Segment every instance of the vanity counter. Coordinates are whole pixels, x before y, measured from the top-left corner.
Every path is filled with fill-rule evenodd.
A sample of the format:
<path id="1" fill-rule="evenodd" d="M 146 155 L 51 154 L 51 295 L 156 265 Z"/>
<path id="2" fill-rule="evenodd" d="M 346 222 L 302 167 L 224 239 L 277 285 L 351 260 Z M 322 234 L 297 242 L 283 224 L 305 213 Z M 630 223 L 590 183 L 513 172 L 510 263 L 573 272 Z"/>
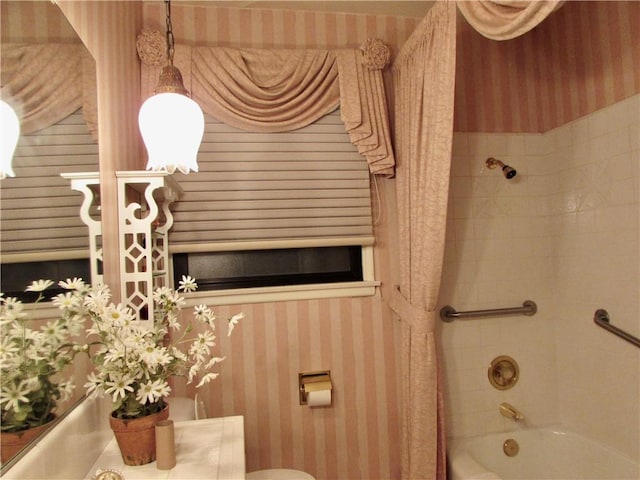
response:
<path id="1" fill-rule="evenodd" d="M 242 416 L 227 417 L 199 420 L 174 422 L 176 461 L 176 466 L 169 470 L 158 470 L 155 461 L 146 465 L 138 466 L 126 466 L 122 460 L 115 438 L 111 441 L 89 471 L 85 480 L 91 480 L 98 470 L 115 470 L 122 474 L 125 480 L 188 480 L 244 480 L 245 473 L 244 425 Z"/>

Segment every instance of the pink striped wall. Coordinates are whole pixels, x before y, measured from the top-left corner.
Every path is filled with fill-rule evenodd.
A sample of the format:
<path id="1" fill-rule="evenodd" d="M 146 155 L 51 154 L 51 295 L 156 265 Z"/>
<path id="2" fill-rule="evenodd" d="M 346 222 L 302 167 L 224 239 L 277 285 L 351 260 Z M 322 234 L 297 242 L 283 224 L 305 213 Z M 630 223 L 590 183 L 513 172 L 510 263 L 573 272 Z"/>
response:
<path id="1" fill-rule="evenodd" d="M 193 7 L 182 7 L 178 4 L 172 4 L 172 22 L 176 42 L 188 43 L 194 45 L 211 45 L 250 48 L 356 48 L 369 37 L 379 37 L 384 39 L 395 53 L 413 30 L 419 19 L 407 17 L 398 17 L 285 10 L 221 8 Z M 165 11 L 163 3 L 144 4 L 144 26 L 164 31 L 165 19 Z"/>
<path id="2" fill-rule="evenodd" d="M 211 385 L 207 401 L 213 415 L 244 414 L 247 424 L 247 469 L 284 466 L 306 470 L 320 479 L 339 478 L 399 478 L 396 337 L 392 316 L 378 297 L 366 299 L 329 300 L 271 303 L 241 307 L 248 315 L 239 336 L 232 339 L 230 362 L 225 365 L 221 381 Z M 491 42 L 461 25 L 456 93 L 456 130 L 507 132 L 514 131 L 541 132 L 638 92 L 637 76 L 614 82 L 611 71 L 637 71 L 637 61 L 629 58 L 637 33 L 631 31 L 629 21 L 638 8 L 625 2 L 567 4 L 561 11 L 527 36 L 505 43 Z M 382 37 L 396 54 L 420 19 L 278 10 L 251 10 L 173 6 L 173 20 L 176 42 L 254 48 L 319 48 L 356 47 L 369 37 Z M 331 368 L 336 386 L 334 407 L 314 412 L 297 404 L 296 378 L 299 370 Z M 389 222 L 377 231 L 379 278 L 389 285 L 392 266 L 387 259 Z M 164 9 L 158 5 L 144 5 L 144 26 L 163 29 Z M 603 22 L 593 41 L 594 21 Z M 587 61 L 588 68 L 578 60 L 603 58 L 607 61 Z M 221 315 L 231 311 L 220 308 Z"/>
<path id="3" fill-rule="evenodd" d="M 454 130 L 469 132 L 543 132 L 559 126 L 640 92 L 640 2 L 602 1 L 569 1 L 532 31 L 518 38 L 503 42 L 490 41 L 473 30 L 460 14 L 457 55 L 455 114 Z"/>
<path id="4" fill-rule="evenodd" d="M 219 348 L 230 357 L 222 366 L 222 375 L 205 393 L 210 415 L 243 414 L 246 420 L 248 470 L 282 466 L 306 470 L 320 480 L 337 478 L 354 479 L 399 478 L 399 465 L 397 332 L 394 320 L 379 296 L 368 298 L 281 302 L 218 308 L 220 318 L 241 308 L 248 316 L 229 342 L 221 335 Z M 546 130 L 640 91 L 637 53 L 638 29 L 631 28 L 632 19 L 638 19 L 638 5 L 631 2 L 568 2 L 557 14 L 525 37 L 497 45 L 465 27 L 460 30 L 456 92 L 456 130 L 497 132 Z M 164 5 L 135 2 L 58 2 L 97 60 L 100 81 L 101 171 L 109 179 L 115 169 L 139 169 L 142 157 L 134 118 L 139 105 L 134 41 L 140 19 L 147 26 L 164 29 Z M 370 36 L 386 39 L 395 55 L 420 19 L 381 16 L 221 8 L 185 7 L 173 4 L 173 24 L 177 42 L 263 48 L 320 48 L 357 47 Z M 315 411 L 297 404 L 297 373 L 309 369 L 332 369 L 335 386 L 334 407 Z M 379 181 L 385 203 L 381 224 L 376 227 L 376 270 L 384 288 L 389 288 L 395 267 L 389 260 L 393 225 L 392 181 Z M 177 386 L 177 394 L 187 389 Z"/>
<path id="5" fill-rule="evenodd" d="M 504 42 L 491 41 L 479 34 L 459 14 L 459 22 L 454 129 L 458 131 L 493 132 L 544 132 L 640 92 L 640 28 L 636 27 L 640 14 L 640 1 L 576 1 L 572 0 L 530 32 L 521 37 Z M 395 54 L 420 20 L 414 18 L 299 11 L 195 7 L 181 8 L 173 6 L 176 41 L 188 43 L 261 48 L 316 48 L 357 47 L 367 37 L 381 37 L 388 43 Z M 163 29 L 165 8 L 161 5 L 145 5 L 145 26 Z"/>
<path id="6" fill-rule="evenodd" d="M 222 375 L 203 393 L 209 414 L 213 416 L 243 414 L 245 419 L 247 466 L 249 471 L 269 467 L 292 467 L 310 472 L 319 479 L 353 479 L 398 478 L 398 448 L 397 371 L 395 347 L 395 323 L 385 312 L 378 297 L 364 299 L 337 299 L 281 302 L 216 308 L 216 312 L 221 319 L 234 311 L 243 310 L 247 316 L 230 340 L 224 336 L 225 329 L 221 328 L 219 342 L 220 352 L 228 357 L 221 367 Z M 299 405 L 297 386 L 298 372 L 320 369 L 331 369 L 334 388 L 333 407 L 314 409 Z"/>
<path id="7" fill-rule="evenodd" d="M 67 0 L 58 0 L 58 5 L 95 59 L 98 99 L 98 122 L 103 235 L 104 275 L 106 284 L 119 285 L 118 221 L 116 171 L 143 169 L 142 143 L 138 132 L 137 117 L 140 104 L 140 67 L 134 42 L 141 24 L 141 5 L 136 2 L 108 1 L 94 2 L 82 2 Z M 113 287 L 114 300 L 119 299 L 119 290 Z"/>
<path id="8" fill-rule="evenodd" d="M 50 2 L 30 2 L 11 0 L 3 0 L 0 4 L 0 18 L 2 18 L 2 27 L 0 31 L 0 40 L 4 43 L 44 43 L 49 42 L 72 43 L 80 43 L 78 36 L 57 6 Z"/>
<path id="9" fill-rule="evenodd" d="M 266 468 L 287 467 L 307 471 L 319 479 L 370 479 L 399 478 L 399 379 L 396 346 L 396 323 L 380 296 L 362 298 L 280 302 L 215 309 L 220 318 L 242 309 L 247 317 L 229 342 L 220 335 L 220 348 L 229 358 L 222 366 L 222 375 L 203 393 L 210 414 L 214 416 L 244 414 L 248 471 Z M 247 10 L 228 8 L 183 7 L 173 3 L 172 21 L 176 43 L 219 45 L 250 48 L 357 48 L 370 37 L 382 37 L 395 52 L 411 33 L 419 19 L 278 10 Z M 330 408 L 312 410 L 298 404 L 297 380 L 299 371 L 331 369 L 334 386 L 334 405 Z M 385 209 L 382 223 L 376 227 L 376 276 L 388 284 L 391 277 L 387 234 L 389 215 Z M 144 26 L 164 31 L 165 12 L 163 4 L 144 4 Z M 176 385 L 176 393 L 186 393 L 184 386 Z M 385 182 L 380 180 L 380 188 L 385 189 Z"/>

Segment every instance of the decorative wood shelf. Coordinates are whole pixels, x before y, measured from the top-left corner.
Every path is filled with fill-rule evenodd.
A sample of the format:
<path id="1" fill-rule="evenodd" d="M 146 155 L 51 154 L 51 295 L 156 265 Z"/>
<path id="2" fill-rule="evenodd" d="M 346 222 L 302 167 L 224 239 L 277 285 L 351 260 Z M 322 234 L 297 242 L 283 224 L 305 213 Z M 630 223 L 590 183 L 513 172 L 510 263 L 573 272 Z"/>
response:
<path id="1" fill-rule="evenodd" d="M 169 272 L 168 233 L 173 224 L 173 216 L 169 207 L 183 192 L 178 183 L 167 172 L 131 171 L 117 171 L 120 267 L 121 279 L 121 298 L 135 313 L 139 321 L 146 322 L 152 321 L 154 317 L 152 293 L 155 288 L 170 285 Z M 91 265 L 91 284 L 99 284 L 104 282 L 100 266 L 102 259 L 102 226 L 100 220 L 91 215 L 91 208 L 99 208 L 100 200 L 100 181 L 98 172 L 62 173 L 62 177 L 71 181 L 71 188 L 82 192 L 84 197 L 80 213 L 82 220 L 89 228 Z"/>

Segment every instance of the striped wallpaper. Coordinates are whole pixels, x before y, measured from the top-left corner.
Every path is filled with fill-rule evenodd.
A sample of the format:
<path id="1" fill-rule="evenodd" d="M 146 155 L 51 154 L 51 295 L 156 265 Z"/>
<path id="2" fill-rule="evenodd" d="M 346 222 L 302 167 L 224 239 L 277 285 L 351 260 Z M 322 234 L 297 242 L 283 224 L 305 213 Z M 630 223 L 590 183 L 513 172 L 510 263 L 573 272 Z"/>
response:
<path id="1" fill-rule="evenodd" d="M 222 374 L 203 394 L 210 416 L 241 414 L 245 416 L 247 470 L 283 467 L 305 470 L 319 479 L 368 479 L 399 478 L 399 379 L 396 349 L 397 340 L 396 323 L 379 295 L 374 297 L 283 302 L 216 308 L 219 318 L 242 309 L 247 317 L 229 342 L 223 334 L 219 339 L 222 353 L 230 355 L 222 367 Z M 382 37 L 395 53 L 419 21 L 411 18 L 302 12 L 283 10 L 246 10 L 226 8 L 182 7 L 172 4 L 172 22 L 176 43 L 219 45 L 252 48 L 356 48 L 369 38 Z M 313 410 L 298 404 L 297 380 L 299 371 L 331 369 L 335 390 L 333 407 Z M 379 279 L 391 278 L 387 234 L 389 214 L 376 227 L 376 272 Z M 145 27 L 163 30 L 165 13 L 163 4 L 144 4 Z M 187 389 L 177 383 L 176 393 L 185 393 Z M 378 180 L 380 189 L 385 190 L 385 180 Z"/>
<path id="2" fill-rule="evenodd" d="M 230 356 L 222 366 L 223 375 L 204 393 L 210 415 L 246 415 L 247 468 L 290 467 L 308 471 L 319 480 L 399 478 L 397 325 L 379 296 L 364 298 L 282 302 L 217 308 L 220 317 L 241 309 L 248 317 L 230 340 L 221 335 L 219 348 Z M 455 130 L 489 132 L 544 131 L 640 91 L 637 48 L 639 41 L 637 24 L 639 2 L 567 2 L 563 8 L 530 34 L 503 44 L 492 43 L 466 28 L 459 33 L 459 46 Z M 137 63 L 132 56 L 134 39 L 140 23 L 164 31 L 164 6 L 159 3 L 57 1 L 96 58 L 99 78 L 101 172 L 108 174 L 117 168 L 140 168 L 141 159 L 134 117 L 138 107 Z M 382 16 L 222 8 L 182 7 L 176 4 L 172 7 L 175 42 L 263 48 L 320 48 L 357 47 L 370 36 L 386 39 L 395 55 L 420 19 Z M 379 179 L 384 206 L 381 222 L 376 226 L 376 271 L 387 289 L 396 273 L 388 255 L 393 245 L 393 182 Z M 333 408 L 313 410 L 297 405 L 297 373 L 309 369 L 332 369 L 335 392 Z M 176 385 L 177 394 L 187 389 Z"/>
<path id="3" fill-rule="evenodd" d="M 365 299 L 308 301 L 264 304 L 240 307 L 248 314 L 240 336 L 233 338 L 229 365 L 224 365 L 222 381 L 211 386 L 208 403 L 214 416 L 241 413 L 246 416 L 248 469 L 285 466 L 307 470 L 320 480 L 337 478 L 352 479 L 398 478 L 398 423 L 395 327 L 391 314 L 378 297 Z M 631 29 L 630 19 L 637 18 L 637 5 L 624 2 L 569 2 L 531 34 L 507 43 L 492 42 L 463 27 L 459 37 L 458 76 L 456 90 L 456 130 L 505 132 L 518 131 L 537 132 L 547 130 L 640 91 L 637 55 L 630 59 L 632 46 L 638 46 L 638 30 Z M 420 20 L 408 18 L 268 10 L 173 8 L 173 24 L 177 42 L 261 48 L 318 48 L 357 47 L 370 36 L 385 39 L 395 55 Z M 336 388 L 334 408 L 318 411 L 298 406 L 295 384 L 299 370 L 331 368 Z M 387 220 L 376 230 L 378 278 L 388 285 L 395 276 L 387 256 L 389 252 L 387 230 L 394 227 Z M 144 5 L 144 26 L 163 29 L 164 13 L 162 6 Z M 636 72 L 630 78 L 625 74 L 613 75 L 617 72 Z"/>
<path id="4" fill-rule="evenodd" d="M 367 38 L 379 37 L 384 39 L 395 54 L 415 27 L 419 19 L 407 17 L 399 17 L 284 10 L 221 8 L 191 7 L 182 7 L 178 4 L 173 4 L 171 9 L 173 29 L 176 43 L 188 43 L 194 45 L 210 45 L 249 48 L 351 48 L 359 47 Z M 162 3 L 159 2 L 144 4 L 144 26 L 164 31 L 165 25 L 165 9 Z"/>
<path id="5" fill-rule="evenodd" d="M 82 2 L 67 0 L 57 0 L 58 5 L 95 59 L 98 97 L 98 126 L 101 188 L 104 271 L 105 282 L 110 285 L 119 285 L 119 271 L 117 190 L 115 171 L 143 169 L 142 145 L 137 123 L 137 117 L 140 104 L 140 68 L 135 47 L 135 39 L 141 23 L 141 11 L 139 3 L 118 1 Z M 118 300 L 119 293 L 117 288 L 113 288 L 114 300 Z"/>
<path id="6" fill-rule="evenodd" d="M 80 43 L 78 36 L 62 13 L 52 2 L 34 1 L 29 2 L 17 0 L 3 0 L 0 4 L 0 18 L 2 18 L 2 27 L 0 31 L 0 38 L 3 43 L 44 43 L 48 42 L 71 43 Z"/>
<path id="7" fill-rule="evenodd" d="M 543 132 L 559 126 L 640 92 L 640 2 L 602 1 L 569 1 L 532 31 L 516 39 L 500 42 L 487 39 L 478 33 L 459 14 L 454 131 L 469 132 Z"/>
<path id="8" fill-rule="evenodd" d="M 225 328 L 220 328 L 219 347 L 228 360 L 221 364 L 221 375 L 203 395 L 210 416 L 242 414 L 245 420 L 247 471 L 271 467 L 291 467 L 309 472 L 319 479 L 353 479 L 398 478 L 398 380 L 395 347 L 395 324 L 385 312 L 378 297 L 369 297 L 365 299 L 336 299 L 282 302 L 215 308 L 220 319 L 241 309 L 247 315 L 230 339 L 224 336 Z M 334 387 L 332 407 L 314 409 L 299 405 L 297 386 L 298 372 L 330 369 Z"/>

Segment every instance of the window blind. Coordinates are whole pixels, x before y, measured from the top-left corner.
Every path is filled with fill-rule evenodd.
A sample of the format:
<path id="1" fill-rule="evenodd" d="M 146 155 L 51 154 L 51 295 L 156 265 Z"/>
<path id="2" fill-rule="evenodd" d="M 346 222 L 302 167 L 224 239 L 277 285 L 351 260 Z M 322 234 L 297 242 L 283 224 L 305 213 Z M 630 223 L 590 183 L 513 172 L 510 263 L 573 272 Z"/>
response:
<path id="1" fill-rule="evenodd" d="M 16 176 L 0 180 L 0 245 L 1 261 L 5 263 L 88 258 L 88 228 L 81 220 L 79 215 L 82 196 L 79 192 L 71 190 L 69 182 L 61 177 L 59 173 L 94 171 L 98 169 L 98 145 L 91 136 L 82 115 L 82 110 L 78 111 L 56 124 L 31 134 L 21 136 L 14 156 L 13 167 Z"/>
<path id="2" fill-rule="evenodd" d="M 369 175 L 366 161 L 352 144 L 340 116 L 340 111 L 336 110 L 309 126 L 295 131 L 279 133 L 257 133 L 245 131 L 226 125 L 205 113 L 205 134 L 198 156 L 199 174 L 174 174 L 185 193 L 172 205 L 174 224 L 169 237 L 170 250 L 176 253 L 247 249 L 283 248 L 306 246 L 373 245 Z"/>

